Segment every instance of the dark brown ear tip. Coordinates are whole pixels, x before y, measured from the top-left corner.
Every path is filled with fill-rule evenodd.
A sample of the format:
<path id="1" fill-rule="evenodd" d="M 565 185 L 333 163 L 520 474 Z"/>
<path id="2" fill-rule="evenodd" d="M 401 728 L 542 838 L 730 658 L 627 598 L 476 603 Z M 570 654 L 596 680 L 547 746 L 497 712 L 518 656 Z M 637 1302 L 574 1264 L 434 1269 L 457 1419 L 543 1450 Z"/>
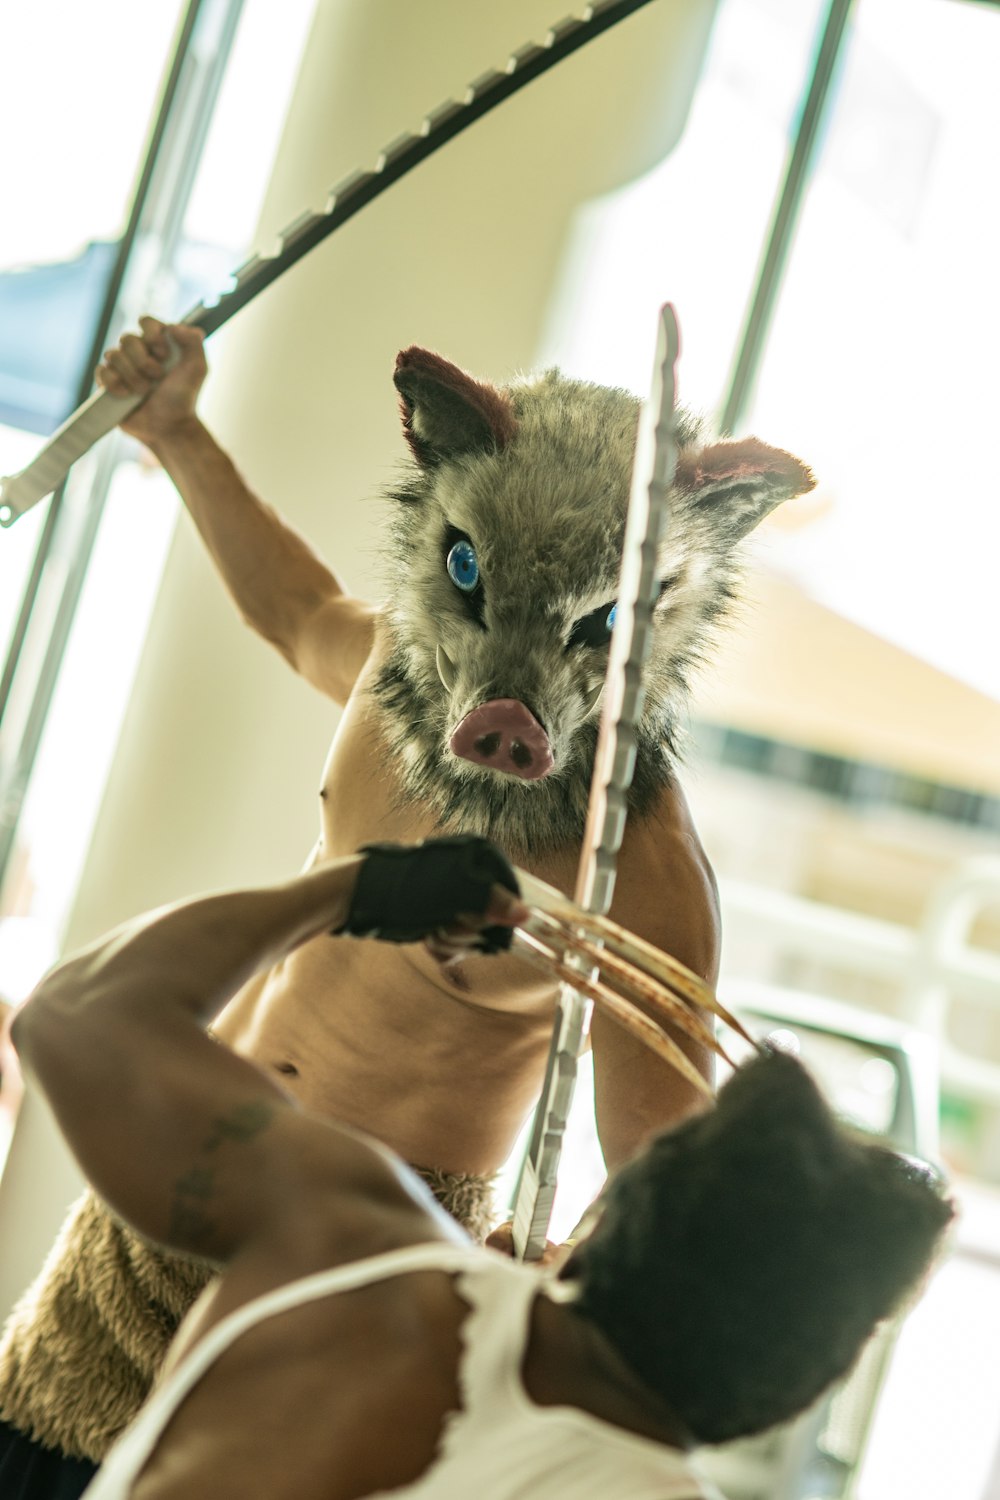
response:
<path id="1" fill-rule="evenodd" d="M 419 368 L 422 362 L 420 356 L 426 356 L 426 351 L 417 346 L 411 346 L 398 352 L 393 369 L 393 381 L 398 390 L 401 386 L 401 382 L 408 374 Z"/>
<path id="2" fill-rule="evenodd" d="M 811 467 L 795 455 L 783 450 L 775 450 L 783 462 L 782 467 L 783 474 L 793 486 L 793 495 L 797 497 L 810 492 L 817 487 L 817 479 Z"/>
<path id="3" fill-rule="evenodd" d="M 436 352 L 421 346 L 413 345 L 399 351 L 396 357 L 393 376 L 408 372 L 446 372 L 457 371 L 457 367 Z"/>
<path id="4" fill-rule="evenodd" d="M 411 346 L 398 352 L 393 376 L 394 384 L 403 399 L 404 426 L 410 427 L 411 420 L 418 411 L 421 434 L 418 440 L 407 434 L 418 461 L 425 461 L 434 452 L 440 455 L 488 448 L 502 449 L 515 434 L 517 423 L 511 400 L 503 389 L 481 381 L 435 352 L 419 346 Z"/>

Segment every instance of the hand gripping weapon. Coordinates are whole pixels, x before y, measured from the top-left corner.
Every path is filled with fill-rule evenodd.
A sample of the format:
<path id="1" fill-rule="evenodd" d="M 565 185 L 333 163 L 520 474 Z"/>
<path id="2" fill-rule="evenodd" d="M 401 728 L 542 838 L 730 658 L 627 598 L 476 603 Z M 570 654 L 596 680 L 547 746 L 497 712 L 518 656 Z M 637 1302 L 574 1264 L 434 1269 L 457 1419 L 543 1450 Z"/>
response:
<path id="1" fill-rule="evenodd" d="M 232 273 L 232 286 L 211 303 L 200 302 L 179 321 L 211 334 L 325 238 L 448 141 L 573 52 L 647 4 L 651 0 L 594 0 L 580 18 L 568 17 L 553 25 L 541 43 L 527 43 L 510 56 L 504 68 L 488 71 L 472 81 L 460 100 L 450 99 L 427 115 L 416 132 L 400 135 L 382 150 L 373 169 L 354 171 L 332 189 L 322 212 L 306 211 L 283 230 L 275 255 L 255 254 Z M 140 403 L 141 397 L 118 398 L 99 391 L 73 413 L 25 469 L 0 481 L 0 526 L 7 526 L 57 488 L 75 462 Z"/>

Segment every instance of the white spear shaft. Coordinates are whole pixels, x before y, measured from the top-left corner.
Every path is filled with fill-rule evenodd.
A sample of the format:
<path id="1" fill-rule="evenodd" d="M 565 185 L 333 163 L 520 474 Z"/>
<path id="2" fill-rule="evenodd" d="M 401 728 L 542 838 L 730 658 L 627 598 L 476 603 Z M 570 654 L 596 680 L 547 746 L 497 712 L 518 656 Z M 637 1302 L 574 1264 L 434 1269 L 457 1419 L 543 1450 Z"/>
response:
<path id="1" fill-rule="evenodd" d="M 574 894 L 577 904 L 594 914 L 605 915 L 612 904 L 617 860 L 627 815 L 627 793 L 635 770 L 636 728 L 643 708 L 642 668 L 649 651 L 653 614 L 659 595 L 658 548 L 665 529 L 677 457 L 675 430 L 676 362 L 679 351 L 679 332 L 673 307 L 669 303 L 660 310 L 651 392 L 640 415 L 620 579 L 583 847 Z M 560 990 L 545 1079 L 515 1194 L 513 1232 L 516 1254 L 529 1261 L 543 1253 L 554 1200 L 564 1133 L 575 1086 L 578 1060 L 590 1020 L 591 1003 L 566 983 Z"/>

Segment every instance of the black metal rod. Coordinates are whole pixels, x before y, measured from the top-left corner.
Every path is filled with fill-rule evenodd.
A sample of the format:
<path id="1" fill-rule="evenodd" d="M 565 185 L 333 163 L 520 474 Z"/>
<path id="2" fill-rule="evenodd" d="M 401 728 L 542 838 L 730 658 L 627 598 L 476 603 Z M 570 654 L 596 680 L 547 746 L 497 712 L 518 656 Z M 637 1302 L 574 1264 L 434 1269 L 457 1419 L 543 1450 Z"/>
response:
<path id="1" fill-rule="evenodd" d="M 380 165 L 374 171 L 354 173 L 329 212 L 320 213 L 300 232 L 294 225 L 285 230 L 278 254 L 261 258 L 252 271 L 210 306 L 200 303 L 186 314 L 183 321 L 211 335 L 295 263 L 368 204 L 464 130 L 584 45 L 648 4 L 652 0 L 605 0 L 593 6 L 588 20 L 568 20 L 554 28 L 550 44 L 527 47 L 513 55 L 507 70 L 490 73 L 469 86 L 467 98 L 438 110 L 427 120 L 425 133 L 410 137 L 396 152 L 388 148 Z"/>
<path id="2" fill-rule="evenodd" d="M 209 336 L 342 225 L 462 131 L 583 45 L 647 4 L 651 0 L 598 0 L 580 19 L 571 16 L 550 26 L 543 43 L 530 42 L 509 55 L 505 67 L 482 74 L 463 90 L 462 100 L 448 99 L 424 118 L 417 132 L 400 135 L 382 149 L 372 169 L 354 171 L 330 190 L 323 210 L 302 213 L 280 233 L 274 255 L 255 254 L 232 272 L 229 286 L 214 297 L 201 300 L 180 320 Z M 0 525 L 10 524 L 47 493 L 46 487 L 110 430 L 100 401 L 83 404 L 23 471 L 11 478 L 13 505 L 3 505 Z"/>
<path id="3" fill-rule="evenodd" d="M 720 419 L 720 428 L 725 435 L 735 432 L 746 415 L 757 380 L 787 262 L 813 166 L 818 139 L 830 105 L 832 86 L 855 0 L 830 0 L 817 52 L 816 61 L 801 110 L 799 126 L 788 161 L 784 181 L 778 195 L 755 284 L 755 288 L 739 344 Z"/>

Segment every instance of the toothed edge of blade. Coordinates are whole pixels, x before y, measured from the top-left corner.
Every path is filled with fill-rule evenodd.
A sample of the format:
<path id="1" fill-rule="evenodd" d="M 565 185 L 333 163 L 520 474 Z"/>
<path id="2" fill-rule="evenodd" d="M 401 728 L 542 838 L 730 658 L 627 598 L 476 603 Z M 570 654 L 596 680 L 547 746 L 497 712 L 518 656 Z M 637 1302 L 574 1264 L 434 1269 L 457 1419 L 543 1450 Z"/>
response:
<path id="1" fill-rule="evenodd" d="M 328 215 L 333 209 L 358 191 L 360 187 L 373 180 L 376 174 L 372 171 L 364 169 L 356 169 L 335 184 L 330 192 L 325 210 Z"/>
<path id="2" fill-rule="evenodd" d="M 587 825 L 587 848 L 582 856 L 576 895 L 590 911 L 607 912 L 615 882 L 615 857 L 623 839 L 627 810 L 627 794 L 635 768 L 635 728 L 643 710 L 645 698 L 642 667 L 650 647 L 653 616 L 658 598 L 657 559 L 660 538 L 668 515 L 668 487 L 654 495 L 654 476 L 671 472 L 676 459 L 675 366 L 679 342 L 672 308 L 661 310 L 651 392 L 643 418 L 647 437 L 640 436 L 631 486 L 620 587 L 628 580 L 630 637 L 623 657 L 612 643 L 605 694 L 605 709 L 599 732 Z M 652 441 L 652 451 L 643 452 L 644 443 Z M 648 464 L 649 472 L 641 473 L 641 464 Z"/>
<path id="3" fill-rule="evenodd" d="M 637 750 L 637 741 L 634 725 L 621 723 L 613 752 L 612 772 L 611 781 L 617 785 L 630 785 L 634 772 Z"/>
<path id="4" fill-rule="evenodd" d="M 420 128 L 420 135 L 426 137 L 466 109 L 466 103 L 450 98 L 425 116 Z"/>
<path id="5" fill-rule="evenodd" d="M 410 150 L 413 146 L 419 142 L 420 136 L 407 132 L 397 137 L 385 147 L 381 151 L 376 163 L 376 172 L 382 172 Z"/>
<path id="6" fill-rule="evenodd" d="M 273 260 L 275 256 L 257 252 L 245 261 L 231 273 L 235 288 L 239 288 L 255 275 L 263 266 Z M 200 306 L 205 307 L 206 305 L 203 301 Z"/>
<path id="7" fill-rule="evenodd" d="M 503 81 L 507 76 L 506 71 L 493 69 L 480 75 L 469 84 L 466 91 L 466 103 L 470 104 Z"/>
<path id="8" fill-rule="evenodd" d="M 206 318 L 237 293 L 246 291 L 257 275 L 294 249 L 313 227 L 340 207 L 388 166 L 399 162 L 413 146 L 453 120 L 465 109 L 499 88 L 511 77 L 578 32 L 585 32 L 593 19 L 613 11 L 621 4 L 621 0 L 596 0 L 588 6 L 580 19 L 567 15 L 549 27 L 542 43 L 528 42 L 509 56 L 505 69 L 493 69 L 478 76 L 467 88 L 464 99 L 445 101 L 425 117 L 417 135 L 410 133 L 399 136 L 381 152 L 376 171 L 356 170 L 334 186 L 322 213 L 304 213 L 282 231 L 272 252 L 253 254 L 230 274 L 229 285 L 212 297 L 201 300 L 182 317 L 186 326 L 203 326 Z M 8 525 L 25 511 L 1 499 L 0 505 L 8 511 L 2 524 Z M 7 488 L 11 489 L 18 475 L 7 478 Z M 251 285 L 249 296 L 257 294 Z"/>
<path id="9" fill-rule="evenodd" d="M 328 218 L 328 213 L 309 210 L 300 215 L 282 231 L 279 237 L 280 247 L 279 253 L 283 254 L 289 250 L 306 234 L 317 224 Z"/>
<path id="10" fill-rule="evenodd" d="M 528 63 L 533 61 L 550 49 L 551 44 L 545 43 L 528 42 L 509 55 L 505 70 L 508 75 L 512 75 Z"/>
<path id="11" fill-rule="evenodd" d="M 576 17 L 569 15 L 556 22 L 549 29 L 547 40 L 548 46 L 554 46 L 573 33 L 577 28 L 581 28 L 585 24 Z"/>

